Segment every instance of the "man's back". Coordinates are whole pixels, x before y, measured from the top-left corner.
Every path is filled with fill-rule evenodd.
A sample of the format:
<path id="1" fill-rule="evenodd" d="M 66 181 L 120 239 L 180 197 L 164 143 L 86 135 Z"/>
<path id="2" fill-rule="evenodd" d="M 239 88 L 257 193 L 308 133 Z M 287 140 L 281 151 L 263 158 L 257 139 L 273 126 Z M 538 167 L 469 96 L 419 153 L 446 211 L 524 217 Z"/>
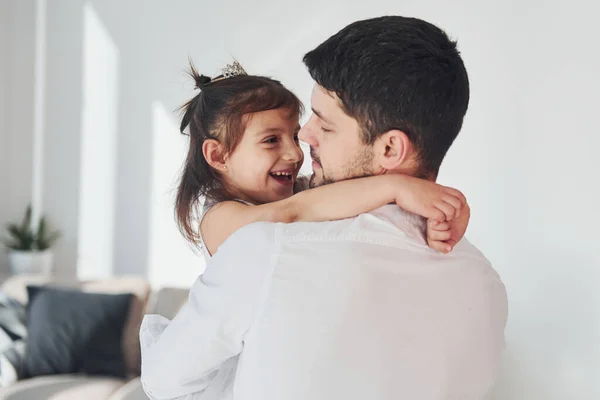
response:
<path id="1" fill-rule="evenodd" d="M 506 294 L 502 282 L 484 257 L 464 239 L 450 255 L 439 254 L 428 248 L 423 237 L 423 221 L 392 206 L 386 206 L 372 213 L 337 222 L 278 225 L 278 249 L 273 256 L 274 268 L 265 289 L 261 310 L 245 338 L 234 389 L 235 399 L 304 399 L 482 399 L 493 381 L 503 345 L 503 334 L 507 312 Z"/>

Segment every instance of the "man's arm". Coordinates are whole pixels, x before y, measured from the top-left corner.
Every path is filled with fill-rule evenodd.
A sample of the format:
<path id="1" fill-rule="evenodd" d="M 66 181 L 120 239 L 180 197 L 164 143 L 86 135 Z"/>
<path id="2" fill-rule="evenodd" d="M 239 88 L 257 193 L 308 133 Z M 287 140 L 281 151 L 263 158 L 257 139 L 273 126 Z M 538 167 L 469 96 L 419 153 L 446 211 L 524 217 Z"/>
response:
<path id="1" fill-rule="evenodd" d="M 205 273 L 197 279 L 191 289 L 188 302 L 169 324 L 153 333 L 142 328 L 140 340 L 142 349 L 142 371 L 141 380 L 145 391 L 153 399 L 201 398 L 202 393 L 207 389 L 225 362 L 241 353 L 245 336 L 255 319 L 265 298 L 277 248 L 277 226 L 273 224 L 258 223 L 246 226 L 231 236 L 208 263 Z M 148 316 L 149 325 L 155 316 Z"/>

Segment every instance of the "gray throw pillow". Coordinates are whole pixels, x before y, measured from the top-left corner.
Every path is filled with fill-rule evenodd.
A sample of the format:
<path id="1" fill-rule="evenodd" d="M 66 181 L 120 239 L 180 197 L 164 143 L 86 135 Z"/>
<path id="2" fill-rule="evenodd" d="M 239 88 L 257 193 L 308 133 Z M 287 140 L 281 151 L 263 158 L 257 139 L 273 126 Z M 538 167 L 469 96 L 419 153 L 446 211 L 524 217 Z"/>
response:
<path id="1" fill-rule="evenodd" d="M 28 286 L 28 339 L 23 371 L 25 377 L 60 374 L 80 374 L 126 378 L 126 370 L 122 347 L 123 332 L 133 294 L 110 294 L 87 293 L 73 289 L 50 287 Z"/>

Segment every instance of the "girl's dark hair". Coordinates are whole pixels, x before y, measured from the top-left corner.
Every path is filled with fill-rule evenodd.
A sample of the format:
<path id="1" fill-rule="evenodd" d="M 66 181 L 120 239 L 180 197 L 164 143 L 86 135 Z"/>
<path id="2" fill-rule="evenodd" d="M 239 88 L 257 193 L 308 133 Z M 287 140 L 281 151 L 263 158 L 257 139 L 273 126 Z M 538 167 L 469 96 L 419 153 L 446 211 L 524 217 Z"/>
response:
<path id="1" fill-rule="evenodd" d="M 242 138 L 247 122 L 247 114 L 282 108 L 290 110 L 290 116 L 300 116 L 304 110 L 301 101 L 278 81 L 266 77 L 249 75 L 240 75 L 226 78 L 220 76 L 213 79 L 199 74 L 190 62 L 190 75 L 194 80 L 199 93 L 180 108 L 183 116 L 180 128 L 181 133 L 189 135 L 189 148 L 178 186 L 175 207 L 176 220 L 180 231 L 187 240 L 196 245 L 199 243 L 200 227 L 198 222 L 200 198 L 209 197 L 218 201 L 232 199 L 223 186 L 217 171 L 210 167 L 203 154 L 203 144 L 208 139 L 218 140 L 223 146 L 224 156 L 232 153 Z M 183 132 L 188 127 L 188 133 Z"/>

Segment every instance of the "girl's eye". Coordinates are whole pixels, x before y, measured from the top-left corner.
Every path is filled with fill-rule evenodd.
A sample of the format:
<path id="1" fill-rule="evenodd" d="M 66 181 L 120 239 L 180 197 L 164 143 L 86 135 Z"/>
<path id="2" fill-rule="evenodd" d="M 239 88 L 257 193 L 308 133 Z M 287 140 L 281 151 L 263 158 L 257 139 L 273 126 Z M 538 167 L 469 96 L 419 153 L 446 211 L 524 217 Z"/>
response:
<path id="1" fill-rule="evenodd" d="M 299 143 L 299 138 L 298 134 L 295 134 L 294 137 L 294 141 L 297 143 Z"/>
<path id="2" fill-rule="evenodd" d="M 277 137 L 271 137 L 266 139 L 262 142 L 268 144 L 273 144 L 277 143 L 278 140 Z"/>
<path id="3" fill-rule="evenodd" d="M 322 132 L 327 133 L 333 132 L 332 131 L 321 126 L 321 128 Z"/>

